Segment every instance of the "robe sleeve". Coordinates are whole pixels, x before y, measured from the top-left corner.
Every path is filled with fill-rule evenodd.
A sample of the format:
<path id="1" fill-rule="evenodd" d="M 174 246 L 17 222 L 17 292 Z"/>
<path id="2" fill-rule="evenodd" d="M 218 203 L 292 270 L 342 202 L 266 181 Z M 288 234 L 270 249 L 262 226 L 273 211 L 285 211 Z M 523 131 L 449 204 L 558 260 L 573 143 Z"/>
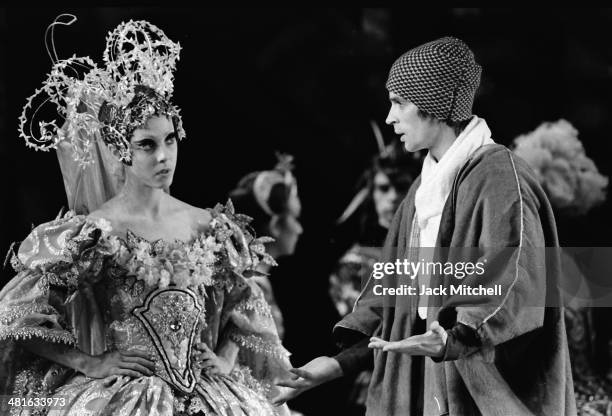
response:
<path id="1" fill-rule="evenodd" d="M 367 336 L 362 339 L 353 345 L 343 350 L 335 356 L 333 357 L 339 364 L 342 370 L 344 376 L 354 376 L 364 370 L 372 368 L 373 364 L 373 354 L 372 349 L 368 348 L 369 340 Z"/>
<path id="2" fill-rule="evenodd" d="M 465 325 L 476 331 L 484 353 L 493 351 L 493 347 L 518 337 L 543 326 L 548 281 L 552 270 L 546 270 L 545 235 L 540 212 L 548 207 L 545 197 L 530 172 L 507 151 L 498 162 L 482 164 L 469 173 L 471 180 L 465 180 L 465 186 L 459 186 L 456 203 L 455 228 L 454 233 L 465 236 L 465 240 L 477 243 L 480 259 L 487 259 L 484 275 L 466 279 L 465 283 L 474 286 L 481 284 L 489 288 L 501 284 L 501 295 L 448 298 L 439 313 L 441 323 L 450 310 L 456 313 L 456 323 Z"/>
<path id="3" fill-rule="evenodd" d="M 473 329 L 461 323 L 457 323 L 453 328 L 447 331 L 447 339 L 444 351 L 444 355 L 441 357 L 432 357 L 433 362 L 450 361 L 455 360 L 471 354 L 477 351 L 481 346 L 481 342 L 476 331 Z"/>

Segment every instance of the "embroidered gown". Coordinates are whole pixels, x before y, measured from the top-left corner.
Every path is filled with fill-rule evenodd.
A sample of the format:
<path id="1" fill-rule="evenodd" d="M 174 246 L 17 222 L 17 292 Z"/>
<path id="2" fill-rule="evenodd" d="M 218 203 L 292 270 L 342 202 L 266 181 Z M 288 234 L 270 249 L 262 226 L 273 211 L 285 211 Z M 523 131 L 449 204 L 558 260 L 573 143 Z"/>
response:
<path id="1" fill-rule="evenodd" d="M 65 397 L 65 407 L 21 409 L 21 414 L 82 415 L 287 415 L 287 407 L 273 407 L 268 401 L 275 393 L 274 377 L 285 376 L 289 367 L 288 354 L 279 341 L 269 308 L 256 284 L 248 280 L 250 266 L 259 261 L 273 261 L 263 250 L 264 239 L 253 239 L 246 230 L 247 217 L 234 214 L 232 206 L 210 209 L 213 218 L 208 229 L 191 242 L 147 241 L 129 232 L 125 239 L 111 234 L 110 224 L 104 220 L 95 220 L 70 212 L 64 217 L 37 227 L 22 244 L 12 262 L 19 274 L 0 291 L 0 378 L 5 394 L 22 397 Z M 32 338 L 75 346 L 92 355 L 111 350 L 140 350 L 154 356 L 155 371 L 153 376 L 134 378 L 121 376 L 93 379 L 33 354 L 18 345 L 18 341 Z M 200 368 L 192 357 L 195 342 L 204 342 L 213 350 L 230 339 L 239 346 L 237 364 L 229 375 L 214 374 Z"/>

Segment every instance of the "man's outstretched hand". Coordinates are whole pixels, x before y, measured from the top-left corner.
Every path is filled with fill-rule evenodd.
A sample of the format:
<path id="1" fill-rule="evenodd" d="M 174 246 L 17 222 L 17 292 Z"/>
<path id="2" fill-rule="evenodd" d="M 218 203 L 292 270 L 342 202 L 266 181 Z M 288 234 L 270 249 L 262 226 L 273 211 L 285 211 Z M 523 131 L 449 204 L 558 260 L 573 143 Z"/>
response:
<path id="1" fill-rule="evenodd" d="M 278 396 L 272 399 L 272 403 L 278 406 L 296 397 L 305 391 L 324 383 L 340 377 L 344 374 L 337 360 L 326 356 L 322 356 L 314 359 L 305 365 L 299 368 L 295 368 L 288 370 L 293 374 L 290 378 L 278 381 L 276 385 L 282 387 L 286 387 Z"/>
<path id="2" fill-rule="evenodd" d="M 435 357 L 440 357 L 444 355 L 445 348 L 448 335 L 444 329 L 440 325 L 438 321 L 434 321 L 430 326 L 430 330 L 423 334 L 417 335 L 398 341 L 386 341 L 376 337 L 372 337 L 368 346 L 369 348 L 381 350 L 385 352 L 396 352 L 411 355 L 421 355 Z"/>

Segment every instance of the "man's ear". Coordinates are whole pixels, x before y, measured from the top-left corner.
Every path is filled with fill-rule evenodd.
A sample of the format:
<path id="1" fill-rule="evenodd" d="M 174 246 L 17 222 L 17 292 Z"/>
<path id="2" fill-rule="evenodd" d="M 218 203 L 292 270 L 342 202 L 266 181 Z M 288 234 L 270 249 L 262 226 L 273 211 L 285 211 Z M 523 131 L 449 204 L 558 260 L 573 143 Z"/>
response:
<path id="1" fill-rule="evenodd" d="M 280 217 L 277 215 L 273 215 L 270 220 L 268 225 L 270 237 L 277 238 L 280 236 L 282 230 L 280 221 Z"/>

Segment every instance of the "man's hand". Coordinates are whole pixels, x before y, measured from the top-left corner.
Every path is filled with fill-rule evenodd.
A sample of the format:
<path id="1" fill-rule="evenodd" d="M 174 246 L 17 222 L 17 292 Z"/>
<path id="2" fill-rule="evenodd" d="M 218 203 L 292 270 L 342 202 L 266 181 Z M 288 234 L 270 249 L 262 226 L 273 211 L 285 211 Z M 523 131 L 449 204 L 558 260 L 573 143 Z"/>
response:
<path id="1" fill-rule="evenodd" d="M 272 399 L 272 403 L 277 406 L 282 404 L 296 397 L 305 391 L 324 383 L 343 376 L 342 370 L 339 364 L 335 359 L 326 356 L 322 356 L 314 359 L 302 367 L 288 370 L 294 375 L 291 378 L 278 381 L 275 385 L 283 387 L 287 387 L 290 389 L 281 389 L 284 391 L 276 397 Z"/>
<path id="2" fill-rule="evenodd" d="M 423 334 L 414 336 L 398 341 L 389 342 L 376 337 L 372 337 L 368 346 L 369 348 L 381 350 L 385 352 L 397 352 L 412 355 L 421 355 L 435 357 L 440 357 L 444 355 L 445 348 L 448 335 L 444 329 L 440 325 L 438 321 L 434 321 L 430 326 L 430 330 Z"/>

